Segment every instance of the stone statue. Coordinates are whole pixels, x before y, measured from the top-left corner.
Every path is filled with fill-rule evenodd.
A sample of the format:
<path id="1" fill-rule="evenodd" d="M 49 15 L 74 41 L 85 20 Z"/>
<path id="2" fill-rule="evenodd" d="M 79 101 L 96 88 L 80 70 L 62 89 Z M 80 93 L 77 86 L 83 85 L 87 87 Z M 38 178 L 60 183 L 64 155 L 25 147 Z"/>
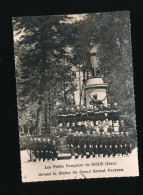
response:
<path id="1" fill-rule="evenodd" d="M 97 99 L 97 94 L 93 94 L 92 97 L 90 93 L 89 95 L 90 99 L 91 99 L 90 104 L 94 106 L 101 107 L 99 106 L 104 103 L 102 102 L 106 99 L 107 95 L 101 100 Z"/>
<path id="2" fill-rule="evenodd" d="M 97 77 L 101 75 L 99 67 L 97 63 L 97 59 L 96 55 L 97 51 L 97 47 L 95 46 L 89 51 L 91 63 L 92 69 L 92 75 L 93 77 Z"/>

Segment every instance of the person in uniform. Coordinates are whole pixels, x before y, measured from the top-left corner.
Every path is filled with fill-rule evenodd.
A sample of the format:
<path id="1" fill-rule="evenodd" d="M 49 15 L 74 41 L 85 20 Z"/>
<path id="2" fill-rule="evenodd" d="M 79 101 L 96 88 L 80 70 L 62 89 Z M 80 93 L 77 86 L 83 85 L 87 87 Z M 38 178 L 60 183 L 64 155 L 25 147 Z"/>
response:
<path id="1" fill-rule="evenodd" d="M 98 106 L 94 106 L 93 111 L 94 120 L 94 124 L 95 126 L 97 122 L 98 124 L 99 116 L 99 107 Z"/>
<path id="2" fill-rule="evenodd" d="M 42 145 L 41 138 L 38 138 L 37 148 L 37 152 L 39 161 L 43 160 L 42 159 L 42 154 L 41 149 L 42 151 Z"/>
<path id="3" fill-rule="evenodd" d="M 119 152 L 119 145 L 118 142 L 119 144 L 118 137 L 118 133 L 115 133 L 115 140 L 114 151 L 115 157 Z"/>
<path id="4" fill-rule="evenodd" d="M 87 110 L 85 106 L 83 106 L 81 110 L 81 120 L 84 121 L 86 120 L 87 116 Z"/>
<path id="5" fill-rule="evenodd" d="M 70 128 L 72 123 L 72 118 L 73 120 L 72 113 L 70 106 L 68 109 L 67 118 L 68 127 Z"/>
<path id="6" fill-rule="evenodd" d="M 67 141 L 68 147 L 71 148 L 72 138 L 71 127 L 68 132 Z"/>
<path id="7" fill-rule="evenodd" d="M 108 156 L 109 158 L 112 154 L 112 136 L 110 132 L 108 132 L 107 135 L 108 138 L 106 139 L 108 140 L 107 143 L 108 152 Z"/>
<path id="8" fill-rule="evenodd" d="M 104 131 L 103 136 L 103 157 L 107 156 L 108 154 L 108 140 L 107 135 Z"/>
<path id="9" fill-rule="evenodd" d="M 85 128 L 84 123 L 86 121 L 87 117 L 87 110 L 85 106 L 83 106 L 81 110 L 81 128 L 83 132 L 85 132 Z"/>
<path id="10" fill-rule="evenodd" d="M 119 120 L 120 110 L 119 111 L 117 103 L 114 103 L 113 110 L 113 119 L 114 121 L 118 121 Z"/>
<path id="11" fill-rule="evenodd" d="M 101 157 L 102 159 L 103 155 L 103 135 L 101 133 L 100 136 L 97 138 L 99 139 L 98 143 L 99 153 L 99 157 Z"/>
<path id="12" fill-rule="evenodd" d="M 81 114 L 80 107 L 78 105 L 76 108 L 76 114 L 75 112 L 76 116 L 76 122 L 77 124 L 80 120 L 81 122 Z"/>
<path id="13" fill-rule="evenodd" d="M 85 122 L 85 134 L 86 134 L 88 130 L 89 132 L 90 126 L 90 121 L 88 120 L 86 121 Z"/>
<path id="14" fill-rule="evenodd" d="M 77 142 L 77 150 L 78 158 L 81 158 L 81 153 L 80 140 L 80 133 L 82 132 L 81 129 L 79 133 L 78 131 L 76 136 Z"/>
<path id="15" fill-rule="evenodd" d="M 84 134 L 86 131 L 85 122 L 87 121 L 82 121 L 81 128 L 81 130 Z"/>
<path id="16" fill-rule="evenodd" d="M 92 119 L 92 118 L 93 114 L 92 116 L 93 110 L 90 108 L 88 108 L 87 111 L 87 120 L 91 121 Z"/>
<path id="17" fill-rule="evenodd" d="M 65 109 L 65 118 L 64 116 L 65 120 L 65 123 L 68 123 L 69 121 L 69 114 L 68 116 L 69 112 L 69 108 L 67 106 Z"/>
<path id="18" fill-rule="evenodd" d="M 46 138 L 43 139 L 46 139 L 42 141 L 44 141 L 44 157 L 43 161 L 47 161 L 48 159 L 48 142 Z"/>
<path id="19" fill-rule="evenodd" d="M 115 139 L 116 135 L 115 137 L 115 132 L 112 132 L 112 153 L 114 158 L 116 155 L 116 146 L 115 148 L 116 143 Z"/>
<path id="20" fill-rule="evenodd" d="M 102 138 L 103 150 L 103 157 L 105 157 L 105 132 L 102 133 Z"/>
<path id="21" fill-rule="evenodd" d="M 122 142 L 122 136 L 121 132 L 118 132 L 118 156 L 121 156 L 122 154 L 123 147 Z"/>
<path id="22" fill-rule="evenodd" d="M 36 161 L 37 163 L 38 159 L 38 152 L 37 154 L 38 146 L 38 142 L 37 138 L 34 138 L 34 144 L 33 142 L 34 146 L 34 161 Z"/>
<path id="23" fill-rule="evenodd" d="M 81 158 L 81 139 L 80 134 L 82 133 L 82 129 L 79 133 L 78 131 L 76 136 L 77 142 L 77 154 L 78 154 L 77 158 Z"/>
<path id="24" fill-rule="evenodd" d="M 119 123 L 119 132 L 126 132 L 126 130 L 125 125 L 123 120 L 122 119 Z"/>
<path id="25" fill-rule="evenodd" d="M 101 134 L 104 132 L 104 129 L 102 125 L 101 125 L 99 130 Z"/>
<path id="26" fill-rule="evenodd" d="M 96 153 L 96 152 L 97 138 L 94 130 L 91 138 L 92 142 L 92 149 L 93 159 L 95 157 Z"/>
<path id="27" fill-rule="evenodd" d="M 95 142 L 95 158 L 99 158 L 98 157 L 100 153 L 98 152 L 100 152 L 99 149 L 99 136 L 100 136 L 98 132 L 95 133 L 95 139 L 96 137 Z"/>
<path id="28" fill-rule="evenodd" d="M 101 134 L 100 133 L 99 121 L 96 121 L 96 123 L 94 127 L 95 130 L 97 134 Z"/>
<path id="29" fill-rule="evenodd" d="M 119 131 L 119 121 L 117 120 L 115 121 L 114 122 L 114 132 L 117 134 Z"/>
<path id="30" fill-rule="evenodd" d="M 129 154 L 128 153 L 128 149 L 127 140 L 125 136 L 125 146 L 124 144 L 125 150 L 125 155 Z"/>
<path id="31" fill-rule="evenodd" d="M 89 129 L 91 136 L 95 127 L 94 126 L 94 125 L 93 121 L 90 121 L 90 127 Z"/>
<path id="32" fill-rule="evenodd" d="M 75 122 L 73 122 L 71 127 L 72 131 L 72 132 L 76 132 L 76 130 L 77 126 L 76 126 Z"/>
<path id="33" fill-rule="evenodd" d="M 76 122 L 76 112 L 75 107 L 71 107 L 71 125 L 75 120 Z"/>
<path id="34" fill-rule="evenodd" d="M 43 139 L 41 139 L 41 160 L 43 160 L 44 162 L 45 158 L 44 154 L 45 144 L 46 146 L 45 142 L 46 142 L 45 138 Z"/>
<path id="35" fill-rule="evenodd" d="M 81 158 L 83 158 L 86 154 L 86 140 L 85 136 L 81 130 L 80 135 L 80 144 L 81 154 Z"/>
<path id="36" fill-rule="evenodd" d="M 104 123 L 104 127 L 103 128 L 106 135 L 107 135 L 107 134 L 109 127 L 109 123 L 108 119 L 106 119 L 102 122 Z"/>
<path id="37" fill-rule="evenodd" d="M 111 117 L 111 111 L 110 113 L 111 109 L 111 105 L 109 103 L 106 109 L 106 111 L 107 117 L 109 121 L 112 120 Z"/>
<path id="38" fill-rule="evenodd" d="M 100 121 L 104 121 L 105 119 L 105 110 L 103 106 L 103 104 L 100 105 L 99 115 L 99 119 Z"/>
<path id="39" fill-rule="evenodd" d="M 111 156 L 115 155 L 114 154 L 114 132 L 113 132 L 111 133 L 110 134 L 110 152 L 111 150 L 110 155 Z"/>
<path id="40" fill-rule="evenodd" d="M 92 153 L 92 146 L 91 137 L 89 129 L 87 132 L 86 139 L 86 158 L 89 158 Z"/>
<path id="41" fill-rule="evenodd" d="M 72 159 L 75 159 L 75 152 L 76 154 L 75 147 L 75 140 L 76 132 L 71 132 L 71 151 Z M 69 138 L 68 137 L 68 139 L 69 139 Z"/>
<path id="42" fill-rule="evenodd" d="M 132 152 L 131 147 L 131 138 L 129 137 L 129 133 L 127 131 L 125 135 L 126 136 L 127 150 L 127 155 L 128 155 Z"/>
<path id="43" fill-rule="evenodd" d="M 67 123 L 66 124 L 64 131 L 65 129 L 65 132 L 68 132 L 70 128 L 70 122 L 69 122 Z"/>
<path id="44" fill-rule="evenodd" d="M 76 131 L 80 132 L 81 131 L 81 127 L 82 123 L 80 120 L 77 124 Z"/>
<path id="45" fill-rule="evenodd" d="M 74 157 L 74 155 L 73 142 L 72 144 L 73 140 L 73 135 L 71 129 L 69 129 L 69 131 L 67 139 L 68 146 L 70 149 L 72 157 L 73 155 Z"/>
<path id="46" fill-rule="evenodd" d="M 125 156 L 126 154 L 126 148 L 125 143 L 126 145 L 126 141 L 123 130 L 121 133 L 121 137 L 122 151 L 122 156 Z"/>
<path id="47" fill-rule="evenodd" d="M 46 146 L 47 144 L 46 149 L 46 156 L 47 160 L 49 160 L 50 161 L 52 157 L 52 147 L 51 140 L 52 139 L 48 138 L 46 144 L 47 142 Z"/>
<path id="48" fill-rule="evenodd" d="M 73 155 L 75 155 L 75 159 L 79 158 L 78 157 L 78 149 L 79 145 L 78 147 L 79 143 L 78 131 L 76 131 L 73 136 L 73 146 L 75 154 Z"/>
<path id="49" fill-rule="evenodd" d="M 46 161 L 47 160 L 46 156 L 46 152 L 47 148 L 46 139 L 44 137 L 43 142 L 43 148 L 42 146 L 43 150 L 43 161 Z"/>
<path id="50" fill-rule="evenodd" d="M 55 159 L 56 161 L 59 153 L 59 150 L 56 145 L 56 141 L 54 139 L 52 142 L 52 158 L 53 162 Z"/>
<path id="51" fill-rule="evenodd" d="M 118 156 L 122 155 L 121 154 L 121 145 L 120 147 L 121 141 L 121 136 L 120 132 L 117 132 L 117 136 L 118 148 Z"/>
<path id="52" fill-rule="evenodd" d="M 63 130 L 64 126 L 64 121 L 62 124 L 61 122 L 58 126 L 57 131 L 57 137 L 61 137 L 60 136 Z"/>
<path id="53" fill-rule="evenodd" d="M 34 160 L 34 156 L 33 151 L 34 150 L 33 145 L 34 141 L 32 137 L 31 137 L 29 141 L 28 148 L 28 149 L 30 153 L 30 161 L 33 161 Z"/>
<path id="54" fill-rule="evenodd" d="M 111 133 L 115 131 L 114 130 L 112 126 L 110 124 L 107 130 L 110 134 Z"/>
<path id="55" fill-rule="evenodd" d="M 91 123 L 93 123 L 94 125 L 95 114 L 93 109 L 94 109 L 94 106 L 93 108 L 91 111 Z"/>

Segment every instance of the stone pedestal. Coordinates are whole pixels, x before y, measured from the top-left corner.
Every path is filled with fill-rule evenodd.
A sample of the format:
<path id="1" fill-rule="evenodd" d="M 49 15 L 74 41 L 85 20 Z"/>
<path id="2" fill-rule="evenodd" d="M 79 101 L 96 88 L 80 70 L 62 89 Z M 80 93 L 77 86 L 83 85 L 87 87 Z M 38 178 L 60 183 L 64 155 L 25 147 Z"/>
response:
<path id="1" fill-rule="evenodd" d="M 62 160 L 71 159 L 71 157 L 72 157 L 70 153 L 60 153 L 58 156 L 58 160 Z"/>
<path id="2" fill-rule="evenodd" d="M 71 155 L 70 148 L 68 148 L 67 141 L 67 136 L 66 136 L 59 138 L 57 144 L 57 146 L 60 152 L 58 155 L 58 159 L 60 160 L 65 159 L 70 159 L 71 157 Z"/>
<path id="3" fill-rule="evenodd" d="M 92 97 L 93 94 L 97 94 L 97 99 L 100 100 L 101 100 L 105 98 L 105 99 L 103 102 L 104 106 L 107 107 L 107 96 L 106 99 L 105 97 L 107 94 L 106 95 L 107 84 L 103 82 L 103 79 L 101 78 L 90 78 L 92 79 L 88 79 L 86 85 L 84 87 L 84 92 L 86 104 L 87 109 L 88 108 L 93 108 L 93 107 L 90 103 L 91 100 L 89 96 L 90 93 Z"/>

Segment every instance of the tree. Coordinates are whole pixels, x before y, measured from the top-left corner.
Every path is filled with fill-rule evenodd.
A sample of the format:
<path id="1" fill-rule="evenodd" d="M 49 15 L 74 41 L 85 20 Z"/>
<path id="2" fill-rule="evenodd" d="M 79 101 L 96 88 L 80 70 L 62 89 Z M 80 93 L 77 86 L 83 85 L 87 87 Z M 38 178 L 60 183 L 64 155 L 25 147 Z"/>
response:
<path id="1" fill-rule="evenodd" d="M 73 73 L 71 77 L 72 69 L 72 65 L 73 64 L 69 63 L 71 58 L 66 49 L 68 47 L 70 35 L 68 32 L 66 34 L 66 26 L 60 23 L 60 21 L 65 19 L 65 16 L 46 16 L 42 17 L 22 17 L 13 19 L 14 30 L 19 34 L 22 30 L 24 34 L 23 34 L 20 39 L 15 46 L 15 55 L 17 59 L 16 69 L 18 102 L 18 108 L 20 112 L 23 107 L 23 113 L 28 111 L 24 108 L 29 107 L 30 104 L 35 104 L 37 112 L 36 115 L 33 111 L 33 118 L 36 118 L 35 125 L 36 130 L 40 133 L 43 131 L 47 132 L 50 128 L 51 122 L 54 115 L 54 111 L 52 112 L 54 106 L 56 102 L 62 102 L 69 103 L 70 100 L 76 87 L 72 82 L 74 75 Z"/>

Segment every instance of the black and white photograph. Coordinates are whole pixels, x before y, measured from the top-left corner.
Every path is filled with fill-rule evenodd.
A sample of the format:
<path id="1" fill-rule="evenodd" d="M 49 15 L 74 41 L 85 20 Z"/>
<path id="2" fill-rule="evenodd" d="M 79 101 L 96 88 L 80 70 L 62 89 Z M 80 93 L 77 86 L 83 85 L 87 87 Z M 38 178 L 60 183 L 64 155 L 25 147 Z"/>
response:
<path id="1" fill-rule="evenodd" d="M 100 178 L 125 177 L 134 177 L 139 176 L 138 163 L 138 152 L 135 105 L 132 51 L 130 11 L 115 11 L 107 12 L 61 15 L 26 16 L 12 17 L 15 63 L 15 68 L 17 99 L 18 125 L 19 133 L 19 146 L 21 162 L 21 172 L 22 182 L 32 182 L 58 180 Z"/>

